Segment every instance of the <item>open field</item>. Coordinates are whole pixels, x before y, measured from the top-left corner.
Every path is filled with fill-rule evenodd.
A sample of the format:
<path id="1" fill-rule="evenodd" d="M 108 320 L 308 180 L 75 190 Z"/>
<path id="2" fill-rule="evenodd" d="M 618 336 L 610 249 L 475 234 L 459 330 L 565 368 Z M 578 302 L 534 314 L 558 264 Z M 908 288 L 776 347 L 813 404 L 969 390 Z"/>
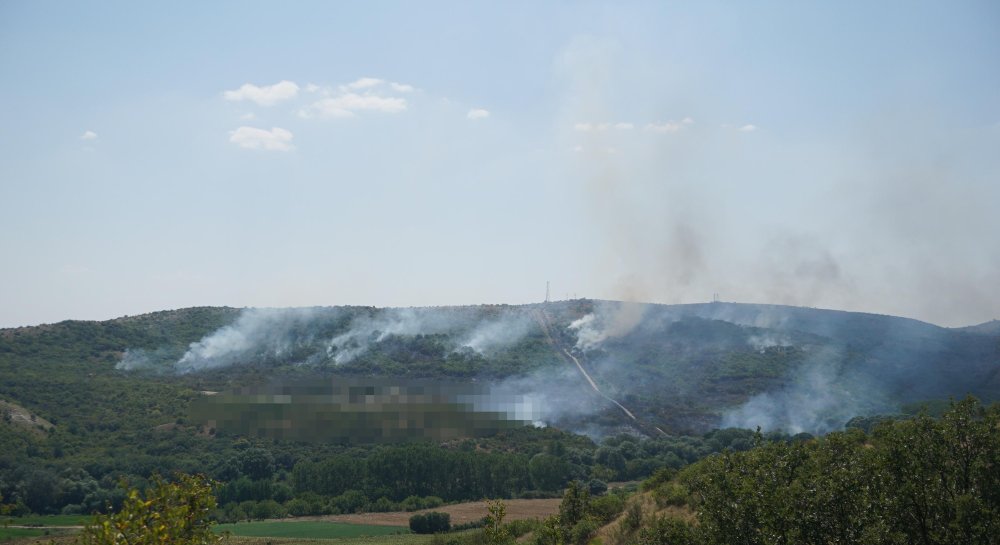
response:
<path id="1" fill-rule="evenodd" d="M 0 543 L 9 544 L 14 544 L 40 542 L 47 542 L 52 539 L 59 536 L 66 536 L 76 531 L 75 529 L 45 528 L 18 528 L 4 527 L 0 526 Z"/>
<path id="2" fill-rule="evenodd" d="M 223 545 L 427 545 L 434 536 L 429 535 L 407 534 L 391 534 L 389 535 L 354 537 L 330 539 L 287 538 L 267 537 L 229 536 L 219 542 Z"/>
<path id="3" fill-rule="evenodd" d="M 415 514 L 433 511 L 449 513 L 453 525 L 471 522 L 482 519 L 487 513 L 487 505 L 485 501 L 478 501 L 442 506 L 437 508 L 413 512 L 364 513 L 341 515 L 333 515 L 318 517 L 307 517 L 308 520 L 325 520 L 357 524 L 408 527 L 410 517 Z M 542 518 L 557 513 L 561 499 L 557 498 L 549 499 L 525 499 L 503 500 L 507 507 L 506 514 L 506 521 Z"/>
<path id="4" fill-rule="evenodd" d="M 269 542 L 278 545 L 297 545 L 326 543 L 342 545 L 425 545 L 431 537 L 408 533 L 409 518 L 414 514 L 432 511 L 444 512 L 450 514 L 452 525 L 478 521 L 487 514 L 485 501 L 455 504 L 422 511 L 348 514 L 217 525 L 215 531 L 231 533 L 222 543 L 234 545 L 262 545 Z M 68 515 L 34 516 L 3 519 L 11 526 L 40 526 L 36 528 L 1 528 L 0 539 L 13 539 L 9 543 L 21 544 L 46 542 L 53 537 L 73 532 L 91 520 L 90 516 Z M 560 498 L 542 499 L 503 500 L 507 506 L 506 521 L 547 517 L 558 512 Z M 67 538 L 55 539 L 60 543 Z"/>
<path id="5" fill-rule="evenodd" d="M 226 535 L 221 541 L 221 545 L 427 545 L 434 536 L 406 533 L 380 535 L 367 535 L 332 538 L 256 536 Z M 74 535 L 63 533 L 69 530 L 34 528 L 30 529 L 18 528 L 0 528 L 0 543 L 7 545 L 46 545 L 53 541 L 58 545 L 71 545 L 74 539 Z M 277 522 L 273 525 L 283 524 L 293 528 L 304 523 L 290 522 Z M 260 525 L 267 525 L 272 523 L 256 523 Z M 380 527 L 385 531 L 389 527 Z"/>
<path id="6" fill-rule="evenodd" d="M 343 523 L 328 521 L 304 521 L 289 520 L 285 521 L 267 521 L 216 525 L 213 530 L 219 533 L 228 532 L 234 536 L 257 537 L 279 537 L 320 539 L 343 538 L 353 538 L 367 536 L 377 536 L 409 532 L 408 528 L 403 528 L 381 525 L 366 525 Z"/>
<path id="7" fill-rule="evenodd" d="M 19 517 L 0 517 L 0 526 L 28 526 L 51 527 L 55 526 L 64 527 L 83 526 L 90 522 L 94 518 L 89 515 L 30 515 Z"/>

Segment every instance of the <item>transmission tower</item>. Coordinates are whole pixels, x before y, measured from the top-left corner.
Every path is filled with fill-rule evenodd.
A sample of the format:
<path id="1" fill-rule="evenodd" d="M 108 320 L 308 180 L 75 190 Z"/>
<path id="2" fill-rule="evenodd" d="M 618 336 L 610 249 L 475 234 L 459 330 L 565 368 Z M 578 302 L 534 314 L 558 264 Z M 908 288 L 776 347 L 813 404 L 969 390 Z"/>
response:
<path id="1" fill-rule="evenodd" d="M 550 282 L 548 281 L 547 280 L 546 285 L 545 301 L 547 304 L 550 300 Z"/>

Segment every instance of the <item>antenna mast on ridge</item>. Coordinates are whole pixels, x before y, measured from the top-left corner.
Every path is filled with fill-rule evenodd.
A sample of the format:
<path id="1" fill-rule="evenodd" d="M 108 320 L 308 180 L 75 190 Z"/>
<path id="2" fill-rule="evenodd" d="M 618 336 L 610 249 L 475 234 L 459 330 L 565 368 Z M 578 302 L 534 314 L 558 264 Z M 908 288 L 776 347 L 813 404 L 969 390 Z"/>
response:
<path id="1" fill-rule="evenodd" d="M 547 304 L 550 300 L 550 285 L 549 281 L 546 281 L 546 288 L 545 301 Z"/>

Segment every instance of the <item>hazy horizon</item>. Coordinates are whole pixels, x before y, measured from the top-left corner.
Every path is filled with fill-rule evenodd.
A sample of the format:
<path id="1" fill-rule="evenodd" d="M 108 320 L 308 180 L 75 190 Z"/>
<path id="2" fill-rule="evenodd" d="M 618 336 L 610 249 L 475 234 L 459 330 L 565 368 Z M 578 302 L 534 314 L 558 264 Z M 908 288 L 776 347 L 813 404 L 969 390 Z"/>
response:
<path id="1" fill-rule="evenodd" d="M 903 316 L 949 327 L 975 325 L 1000 317 L 1000 66 L 1000 6 L 994 2 L 762 3 L 569 2 L 489 4 L 444 2 L 357 4 L 151 4 L 12 1 L 0 4 L 0 118 L 0 256 L 0 327 L 115 317 L 196 306 L 273 307 L 348 305 L 398 307 L 541 302 L 549 280 L 553 300 L 580 297 L 665 303 L 724 301 L 805 306 Z"/>

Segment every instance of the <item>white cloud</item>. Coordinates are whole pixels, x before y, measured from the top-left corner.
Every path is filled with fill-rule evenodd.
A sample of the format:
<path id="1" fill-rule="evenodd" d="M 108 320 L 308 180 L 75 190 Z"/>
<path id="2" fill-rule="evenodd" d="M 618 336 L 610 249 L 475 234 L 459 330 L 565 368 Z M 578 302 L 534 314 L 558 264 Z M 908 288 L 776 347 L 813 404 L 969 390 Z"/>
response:
<path id="1" fill-rule="evenodd" d="M 258 86 L 248 83 L 243 85 L 238 89 L 223 92 L 224 100 L 235 101 L 249 100 L 261 106 L 270 106 L 282 101 L 294 98 L 298 95 L 299 86 L 291 81 L 284 80 L 273 85 L 262 86 Z"/>
<path id="2" fill-rule="evenodd" d="M 311 83 L 310 83 L 305 86 L 305 91 L 309 93 L 315 93 L 321 89 L 322 88 L 318 85 Z"/>
<path id="3" fill-rule="evenodd" d="M 288 151 L 294 148 L 290 143 L 294 135 L 289 131 L 282 128 L 274 127 L 270 131 L 263 129 L 245 126 L 242 126 L 237 129 L 229 132 L 229 141 L 243 148 L 264 150 L 271 151 Z"/>
<path id="4" fill-rule="evenodd" d="M 490 115 L 490 111 L 483 109 L 471 109 L 467 114 L 467 118 L 471 120 L 478 120 L 488 118 Z"/>
<path id="5" fill-rule="evenodd" d="M 310 85 L 309 92 L 317 92 L 323 97 L 297 112 L 298 117 L 303 118 L 323 117 L 328 118 L 347 118 L 354 117 L 361 111 L 372 111 L 386 113 L 398 113 L 406 110 L 408 106 L 406 99 L 391 95 L 392 91 L 402 93 L 414 90 L 412 86 L 395 82 L 388 82 L 384 79 L 369 77 L 362 77 L 352 82 L 334 87 L 322 87 Z"/>
<path id="6" fill-rule="evenodd" d="M 255 119 L 256 115 L 252 112 L 248 112 L 240 116 L 240 119 L 246 120 L 250 120 Z"/>
<path id="7" fill-rule="evenodd" d="M 86 130 L 79 138 L 85 141 L 93 141 L 99 138 L 96 132 L 90 130 Z"/>
<path id="8" fill-rule="evenodd" d="M 756 126 L 751 124 L 747 124 L 738 128 L 737 130 L 741 132 L 752 132 L 757 130 Z"/>
<path id="9" fill-rule="evenodd" d="M 385 97 L 374 95 L 364 95 L 353 93 L 347 93 L 336 97 L 323 99 L 312 104 L 309 108 L 321 116 L 338 118 L 353 117 L 356 111 L 366 110 L 387 113 L 396 113 L 406 110 L 407 106 L 406 100 L 398 97 Z M 304 117 L 310 117 L 309 111 L 299 113 L 305 113 Z"/>
<path id="10" fill-rule="evenodd" d="M 348 90 L 360 90 L 375 87 L 384 83 L 384 80 L 378 78 L 362 77 L 355 81 L 341 87 Z"/>
<path id="11" fill-rule="evenodd" d="M 573 125 L 574 130 L 582 132 L 601 131 L 606 131 L 610 129 L 621 130 L 629 130 L 634 128 L 634 124 L 627 122 L 619 122 L 615 123 L 605 122 L 598 123 L 590 122 L 580 122 Z"/>
<path id="12" fill-rule="evenodd" d="M 670 120 L 668 121 L 659 123 L 655 122 L 647 124 L 645 128 L 648 131 L 660 133 L 675 133 L 695 123 L 691 117 L 686 117 L 679 121 Z"/>

